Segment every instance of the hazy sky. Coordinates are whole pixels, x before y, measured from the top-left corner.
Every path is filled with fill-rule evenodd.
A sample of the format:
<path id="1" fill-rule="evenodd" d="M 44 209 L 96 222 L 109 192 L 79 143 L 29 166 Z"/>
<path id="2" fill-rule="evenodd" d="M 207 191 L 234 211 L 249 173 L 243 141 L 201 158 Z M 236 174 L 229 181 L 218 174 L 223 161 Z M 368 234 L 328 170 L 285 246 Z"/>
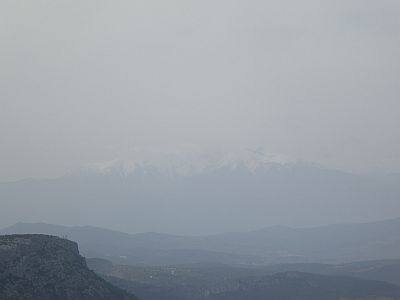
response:
<path id="1" fill-rule="evenodd" d="M 264 146 L 272 152 L 309 160 L 352 171 L 400 171 L 400 0 L 271 0 L 192 0 L 69 1 L 29 1 L 1 0 L 0 5 L 0 182 L 27 177 L 55 176 L 89 162 L 107 160 L 124 155 L 137 146 L 181 145 L 186 144 L 202 147 L 240 148 Z"/>

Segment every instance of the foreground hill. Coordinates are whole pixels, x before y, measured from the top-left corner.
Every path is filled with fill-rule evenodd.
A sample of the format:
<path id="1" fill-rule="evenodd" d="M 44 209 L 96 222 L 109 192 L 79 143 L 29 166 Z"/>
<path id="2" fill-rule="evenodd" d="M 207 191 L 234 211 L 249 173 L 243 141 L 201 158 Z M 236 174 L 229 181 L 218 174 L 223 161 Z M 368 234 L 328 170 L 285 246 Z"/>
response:
<path id="1" fill-rule="evenodd" d="M 262 265 L 282 263 L 307 263 L 311 262 L 340 264 L 355 261 L 390 259 L 400 259 L 400 218 L 372 223 L 335 225 L 310 228 L 271 227 L 260 230 L 240 233 L 233 233 L 205 236 L 181 236 L 151 233 L 135 234 L 129 234 L 93 227 L 75 227 L 59 226 L 41 223 L 19 223 L 0 231 L 4 234 L 38 233 L 65 236 L 79 243 L 82 253 L 87 257 L 96 257 L 109 259 L 115 263 L 129 265 L 157 265 L 188 264 L 209 262 L 236 265 Z"/>
<path id="2" fill-rule="evenodd" d="M 114 266 L 111 262 L 100 259 L 88 259 L 89 266 L 95 270 L 107 280 L 120 287 L 129 291 L 134 291 L 141 299 L 148 300 L 179 300 L 243 300 L 247 299 L 258 300 L 270 299 L 275 300 L 337 300 L 341 299 L 374 300 L 400 299 L 400 287 L 389 283 L 361 279 L 343 276 L 331 276 L 298 272 L 285 272 L 270 274 L 268 268 L 262 269 L 239 268 L 220 265 L 204 265 L 157 267 Z"/>
<path id="3" fill-rule="evenodd" d="M 136 298 L 113 286 L 88 269 L 84 258 L 79 255 L 77 243 L 51 236 L 39 235 L 9 235 L 0 237 L 0 299 L 15 300 L 126 300 L 135 300 Z"/>

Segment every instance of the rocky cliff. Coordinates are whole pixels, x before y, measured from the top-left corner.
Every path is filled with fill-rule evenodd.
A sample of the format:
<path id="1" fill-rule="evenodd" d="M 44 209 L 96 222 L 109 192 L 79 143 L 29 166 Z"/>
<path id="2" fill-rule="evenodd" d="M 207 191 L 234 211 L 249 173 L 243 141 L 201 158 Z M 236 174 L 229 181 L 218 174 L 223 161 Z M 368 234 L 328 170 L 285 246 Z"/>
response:
<path id="1" fill-rule="evenodd" d="M 134 300 L 137 298 L 117 288 L 108 283 L 88 269 L 84 258 L 79 253 L 77 244 L 68 240 L 52 236 L 36 234 L 32 235 L 10 235 L 0 236 L 0 299 L 15 300 L 99 300 L 103 299 L 112 300 Z"/>

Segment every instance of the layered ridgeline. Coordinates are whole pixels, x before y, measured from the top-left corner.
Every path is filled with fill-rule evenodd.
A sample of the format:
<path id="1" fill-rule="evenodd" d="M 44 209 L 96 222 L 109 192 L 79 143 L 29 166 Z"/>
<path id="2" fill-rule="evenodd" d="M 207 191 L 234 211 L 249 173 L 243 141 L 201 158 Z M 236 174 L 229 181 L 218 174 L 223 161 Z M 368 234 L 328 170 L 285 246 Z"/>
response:
<path id="1" fill-rule="evenodd" d="M 84 258 L 79 255 L 77 244 L 68 240 L 56 237 L 43 235 L 9 235 L 0 237 L 0 299 L 9 300 L 124 300 L 136 300 L 137 298 L 115 287 L 88 269 Z"/>
<path id="2" fill-rule="evenodd" d="M 208 263 L 181 265 L 159 266 L 134 266 L 114 264 L 110 261 L 98 258 L 91 258 L 87 260 L 88 267 L 98 273 L 106 276 L 115 277 L 125 280 L 159 286 L 181 286 L 183 281 L 186 287 L 196 290 L 196 287 L 220 285 L 226 281 L 237 280 L 243 278 L 255 278 L 277 274 L 290 272 L 295 273 L 310 273 L 329 276 L 342 276 L 390 283 L 395 285 L 400 286 L 400 260 L 387 260 L 355 262 L 344 264 L 319 264 L 313 263 L 283 264 L 253 267 L 249 266 L 232 266 L 221 264 L 214 264 Z"/>
<path id="3" fill-rule="evenodd" d="M 274 272 L 279 269 L 283 270 L 292 268 L 288 266 L 279 266 L 263 269 L 256 269 L 232 267 L 221 265 L 205 265 L 154 267 L 139 267 L 115 265 L 108 261 L 100 259 L 89 259 L 88 265 L 109 281 L 118 286 L 129 291 L 134 291 L 142 300 L 179 300 L 262 300 L 266 299 L 277 300 L 342 300 L 346 299 L 369 300 L 379 300 L 400 299 L 400 287 L 392 284 L 380 281 L 365 280 L 353 277 L 340 275 L 326 275 L 306 273 L 297 271 L 283 271 L 278 273 Z M 370 267 L 376 264 L 372 261 Z"/>
<path id="4" fill-rule="evenodd" d="M 364 262 L 341 265 L 299 264 L 268 266 L 254 268 L 209 264 L 150 267 L 116 265 L 104 259 L 88 259 L 89 268 L 96 271 L 104 280 L 88 269 L 84 258 L 79 255 L 76 243 L 58 237 L 43 235 L 0 235 L 0 299 L 17 300 L 93 300 L 97 299 L 122 300 L 137 299 L 114 287 L 115 286 L 137 295 L 144 300 L 191 300 L 196 299 L 203 300 L 248 300 L 268 299 L 285 300 L 336 300 L 340 299 L 363 300 L 400 300 L 400 287 L 382 280 L 398 283 L 399 261 L 386 261 Z M 361 279 L 363 278 L 376 279 L 381 281 Z"/>
<path id="5" fill-rule="evenodd" d="M 343 263 L 366 260 L 400 259 L 400 218 L 372 223 L 336 225 L 308 228 L 271 227 L 260 230 L 240 233 L 230 233 L 206 236 L 181 236 L 151 233 L 135 234 L 130 234 L 93 227 L 76 227 L 60 226 L 41 223 L 19 223 L 4 229 L 0 233 L 8 234 L 38 233 L 62 236 L 67 236 L 78 243 L 82 252 L 85 257 L 92 257 L 105 258 L 119 264 L 130 265 L 164 265 L 202 263 L 206 262 L 236 265 L 261 265 L 281 263 L 306 263 L 310 262 L 327 263 Z"/>
<path id="6" fill-rule="evenodd" d="M 49 223 L 76 224 L 94 224 L 107 228 L 117 226 L 124 231 L 147 232 L 160 232 L 201 235 L 219 232 L 246 231 L 277 224 L 284 224 L 296 227 L 318 224 L 357 222 L 393 218 L 400 209 L 400 177 L 395 175 L 378 177 L 361 176 L 320 166 L 313 163 L 295 161 L 261 151 L 246 151 L 235 153 L 210 153 L 205 151 L 197 153 L 160 154 L 149 158 L 134 158 L 130 160 L 115 160 L 90 165 L 57 178 L 24 180 L 11 183 L 0 183 L 0 196 L 2 200 L 1 225 L 5 226 L 21 220 L 44 220 Z"/>

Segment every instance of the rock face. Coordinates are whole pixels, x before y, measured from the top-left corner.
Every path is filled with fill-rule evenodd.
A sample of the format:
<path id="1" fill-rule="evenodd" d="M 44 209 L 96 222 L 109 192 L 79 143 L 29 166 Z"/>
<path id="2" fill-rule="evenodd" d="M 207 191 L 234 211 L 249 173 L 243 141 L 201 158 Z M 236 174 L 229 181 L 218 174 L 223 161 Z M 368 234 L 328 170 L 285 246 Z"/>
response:
<path id="1" fill-rule="evenodd" d="M 15 300 L 99 300 L 103 299 L 112 300 L 136 300 L 137 298 L 111 285 L 88 269 L 84 258 L 79 253 L 77 244 L 66 239 L 45 235 L 33 234 L 35 235 L 10 235 L 0 236 L 0 299 Z"/>

